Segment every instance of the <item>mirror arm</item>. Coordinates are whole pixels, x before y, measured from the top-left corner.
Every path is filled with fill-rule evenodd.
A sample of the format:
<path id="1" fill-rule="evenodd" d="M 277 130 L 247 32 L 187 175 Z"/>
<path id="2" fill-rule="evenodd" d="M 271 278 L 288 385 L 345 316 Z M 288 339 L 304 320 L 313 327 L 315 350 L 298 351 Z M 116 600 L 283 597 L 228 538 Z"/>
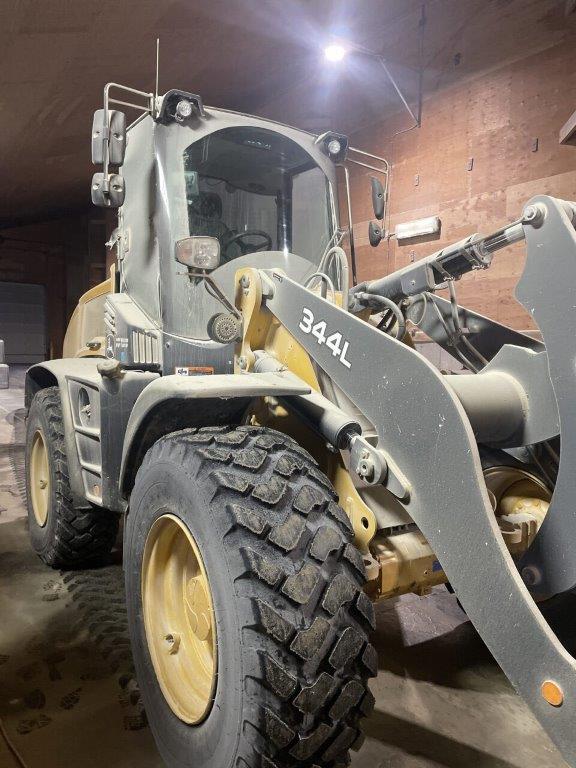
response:
<path id="1" fill-rule="evenodd" d="M 109 165 L 110 151 L 109 147 L 110 129 L 110 103 L 118 103 L 127 105 L 143 111 L 152 113 L 154 94 L 142 91 L 111 82 L 105 85 L 103 93 L 104 128 L 103 129 L 103 170 L 102 191 L 105 197 L 109 196 L 110 189 L 109 176 Z M 145 97 L 148 101 L 148 106 L 141 105 L 141 106 L 118 101 L 110 98 L 110 89 L 117 88 L 125 92 Z"/>

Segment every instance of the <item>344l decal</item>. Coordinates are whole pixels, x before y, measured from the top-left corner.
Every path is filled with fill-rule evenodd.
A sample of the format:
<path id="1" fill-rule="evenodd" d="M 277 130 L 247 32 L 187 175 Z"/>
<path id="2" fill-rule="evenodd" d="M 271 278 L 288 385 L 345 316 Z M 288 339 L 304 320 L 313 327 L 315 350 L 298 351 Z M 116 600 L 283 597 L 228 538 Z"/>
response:
<path id="1" fill-rule="evenodd" d="M 343 338 L 342 334 L 338 332 L 333 333 L 327 336 L 326 333 L 327 326 L 326 322 L 322 320 L 315 322 L 314 313 L 309 309 L 303 306 L 303 311 L 302 319 L 299 324 L 300 330 L 315 337 L 320 345 L 324 344 L 331 350 L 334 357 L 337 357 L 342 364 L 350 370 L 351 364 L 345 357 L 349 347 L 349 342 Z"/>

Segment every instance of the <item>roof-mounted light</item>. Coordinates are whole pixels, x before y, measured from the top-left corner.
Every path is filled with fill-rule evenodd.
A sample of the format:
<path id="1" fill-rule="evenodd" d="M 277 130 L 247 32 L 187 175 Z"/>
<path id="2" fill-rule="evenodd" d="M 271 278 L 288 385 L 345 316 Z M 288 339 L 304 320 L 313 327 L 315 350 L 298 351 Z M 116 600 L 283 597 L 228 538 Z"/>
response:
<path id="1" fill-rule="evenodd" d="M 339 155 L 342 150 L 342 146 L 339 140 L 335 139 L 328 141 L 327 148 L 329 155 L 334 156 Z"/>
<path id="2" fill-rule="evenodd" d="M 333 132 L 326 132 L 316 138 L 315 143 L 320 145 L 325 154 L 335 163 L 342 163 L 346 158 L 348 147 L 348 138 L 344 135 Z"/>
<path id="3" fill-rule="evenodd" d="M 175 89 L 167 92 L 162 99 L 162 104 L 157 119 L 158 122 L 166 124 L 174 121 L 181 122 L 190 117 L 195 113 L 200 117 L 205 117 L 205 113 L 202 100 L 199 95 Z"/>
<path id="4" fill-rule="evenodd" d="M 183 120 L 191 116 L 193 111 L 193 105 L 190 101 L 185 99 L 181 99 L 176 105 L 175 116 L 177 120 Z"/>

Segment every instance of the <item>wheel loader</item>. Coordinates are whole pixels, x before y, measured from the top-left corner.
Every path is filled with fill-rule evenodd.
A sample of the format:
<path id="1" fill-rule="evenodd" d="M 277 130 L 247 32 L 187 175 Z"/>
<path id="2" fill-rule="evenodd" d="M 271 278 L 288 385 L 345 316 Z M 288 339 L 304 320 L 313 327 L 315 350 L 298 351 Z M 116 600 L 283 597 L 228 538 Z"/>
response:
<path id="1" fill-rule="evenodd" d="M 118 212 L 118 224 L 108 244 L 118 256 L 108 279 L 81 297 L 66 334 L 63 358 L 35 365 L 27 372 L 27 488 L 32 546 L 47 565 L 58 568 L 86 567 L 104 561 L 114 544 L 121 517 L 127 607 L 135 667 L 148 719 L 164 763 L 172 768 L 337 768 L 362 742 L 361 723 L 375 705 L 367 681 L 378 672 L 378 656 L 369 638 L 375 626 L 374 602 L 410 592 L 423 595 L 436 585 L 448 584 L 502 669 L 571 766 L 576 766 L 576 662 L 543 617 L 538 603 L 576 586 L 575 517 L 576 204 L 541 195 L 529 200 L 517 219 L 488 236 L 476 234 L 379 279 L 357 283 L 348 173 L 350 162 L 373 170 L 374 241 L 381 239 L 390 170 L 382 158 L 349 147 L 346 136 L 332 132 L 317 135 L 245 114 L 206 107 L 199 95 L 171 89 L 163 97 L 110 83 L 92 126 L 92 160 L 102 168 L 92 180 L 92 201 Z M 515 294 L 539 327 L 542 342 L 458 305 L 455 284 L 465 273 L 489 268 L 499 249 L 522 241 L 527 260 Z M 438 370 L 414 345 L 411 330 L 418 329 L 451 355 L 453 370 Z M 122 107 L 140 110 L 129 127 Z"/>

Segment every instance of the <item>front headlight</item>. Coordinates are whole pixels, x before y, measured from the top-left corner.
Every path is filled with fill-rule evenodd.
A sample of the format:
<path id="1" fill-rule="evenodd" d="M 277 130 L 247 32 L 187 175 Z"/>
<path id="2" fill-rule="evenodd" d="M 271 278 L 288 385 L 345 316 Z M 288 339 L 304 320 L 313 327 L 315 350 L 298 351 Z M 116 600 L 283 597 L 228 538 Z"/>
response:
<path id="1" fill-rule="evenodd" d="M 212 270 L 219 266 L 220 262 L 220 244 L 217 238 L 206 236 L 191 236 L 178 241 L 177 240 L 175 257 L 178 262 L 194 270 L 207 271 Z"/>

